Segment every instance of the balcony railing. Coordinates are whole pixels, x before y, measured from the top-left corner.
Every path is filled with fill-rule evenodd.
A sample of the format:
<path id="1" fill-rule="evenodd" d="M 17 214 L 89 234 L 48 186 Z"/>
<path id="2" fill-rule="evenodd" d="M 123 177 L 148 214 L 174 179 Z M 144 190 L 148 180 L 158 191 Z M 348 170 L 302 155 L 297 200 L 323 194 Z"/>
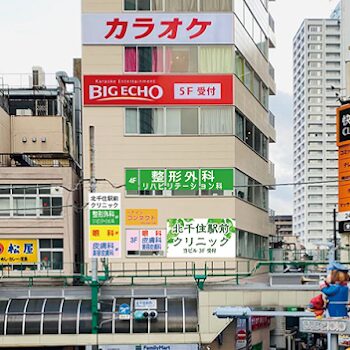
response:
<path id="1" fill-rule="evenodd" d="M 60 154 L 55 158 L 44 158 L 43 155 L 27 154 L 2 153 L 0 154 L 0 168 L 3 167 L 69 167 L 73 168 L 76 173 L 80 174 L 81 170 L 77 163 L 73 159 L 69 158 L 63 158 Z"/>

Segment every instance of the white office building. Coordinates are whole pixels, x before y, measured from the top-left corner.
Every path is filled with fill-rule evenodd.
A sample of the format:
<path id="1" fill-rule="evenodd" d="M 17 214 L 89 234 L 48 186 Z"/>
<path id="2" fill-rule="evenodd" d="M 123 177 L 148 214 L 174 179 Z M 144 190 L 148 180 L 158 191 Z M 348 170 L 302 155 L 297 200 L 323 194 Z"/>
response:
<path id="1" fill-rule="evenodd" d="M 341 1 L 329 19 L 305 19 L 294 38 L 293 45 L 293 115 L 294 182 L 304 183 L 294 187 L 293 233 L 300 237 L 302 244 L 309 250 L 333 240 L 333 209 L 337 208 L 338 194 L 337 176 L 338 172 L 335 117 L 336 108 L 339 104 L 337 94 L 343 95 L 345 84 L 345 74 L 344 63 L 347 58 L 348 39 L 347 28 L 348 24 L 342 22 L 341 17 L 346 18 L 349 4 Z"/>

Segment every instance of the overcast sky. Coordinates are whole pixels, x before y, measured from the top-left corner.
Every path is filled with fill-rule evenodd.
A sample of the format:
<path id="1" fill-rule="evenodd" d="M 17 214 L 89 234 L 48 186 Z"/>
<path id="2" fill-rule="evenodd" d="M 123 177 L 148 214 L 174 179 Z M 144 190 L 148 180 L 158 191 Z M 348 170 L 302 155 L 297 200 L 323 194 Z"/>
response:
<path id="1" fill-rule="evenodd" d="M 28 80 L 27 75 L 35 64 L 42 66 L 47 73 L 54 73 L 60 70 L 64 70 L 71 75 L 73 57 L 81 57 L 80 37 L 80 0 L 0 0 L 0 67 L 0 76 L 6 73 L 26 73 L 21 77 L 25 84 Z M 271 157 L 276 165 L 276 175 L 277 183 L 292 181 L 292 39 L 304 18 L 327 18 L 337 3 L 337 0 L 278 0 L 270 2 L 270 8 L 276 24 L 277 47 L 271 51 L 270 57 L 276 72 L 276 79 L 278 91 L 277 96 L 271 98 L 271 109 L 276 116 L 277 138 L 277 143 L 271 146 Z M 280 214 L 292 214 L 292 187 L 284 187 L 272 192 L 270 207 Z M 6 79 L 10 79 L 9 74 Z"/>

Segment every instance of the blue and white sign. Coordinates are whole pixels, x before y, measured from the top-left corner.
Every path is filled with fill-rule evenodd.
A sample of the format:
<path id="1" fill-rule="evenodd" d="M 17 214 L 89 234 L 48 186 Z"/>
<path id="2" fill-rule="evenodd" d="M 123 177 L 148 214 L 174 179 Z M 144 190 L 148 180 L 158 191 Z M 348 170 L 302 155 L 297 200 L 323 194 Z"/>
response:
<path id="1" fill-rule="evenodd" d="M 131 310 L 130 309 L 130 305 L 125 303 L 123 304 L 121 304 L 118 309 L 118 316 L 119 320 L 130 320 L 130 314 Z"/>
<path id="2" fill-rule="evenodd" d="M 151 309 L 156 310 L 157 308 L 157 300 L 155 299 L 138 299 L 134 301 L 134 303 L 135 309 L 142 310 L 149 310 Z"/>

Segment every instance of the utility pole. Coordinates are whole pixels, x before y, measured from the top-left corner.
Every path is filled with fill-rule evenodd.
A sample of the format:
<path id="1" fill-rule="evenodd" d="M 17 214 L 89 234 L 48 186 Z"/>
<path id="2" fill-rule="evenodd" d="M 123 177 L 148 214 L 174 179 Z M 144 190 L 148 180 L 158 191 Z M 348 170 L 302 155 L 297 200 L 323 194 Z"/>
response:
<path id="1" fill-rule="evenodd" d="M 98 312 L 98 295 L 99 291 L 98 270 L 98 261 L 96 257 L 91 257 L 91 267 L 92 271 L 91 282 L 91 302 L 92 324 L 92 334 L 98 334 L 98 321 L 99 317 Z M 90 154 L 90 192 L 95 194 L 96 190 L 96 183 L 95 160 L 95 126 L 89 126 L 89 132 Z M 97 348 L 97 345 L 92 348 Z"/>

